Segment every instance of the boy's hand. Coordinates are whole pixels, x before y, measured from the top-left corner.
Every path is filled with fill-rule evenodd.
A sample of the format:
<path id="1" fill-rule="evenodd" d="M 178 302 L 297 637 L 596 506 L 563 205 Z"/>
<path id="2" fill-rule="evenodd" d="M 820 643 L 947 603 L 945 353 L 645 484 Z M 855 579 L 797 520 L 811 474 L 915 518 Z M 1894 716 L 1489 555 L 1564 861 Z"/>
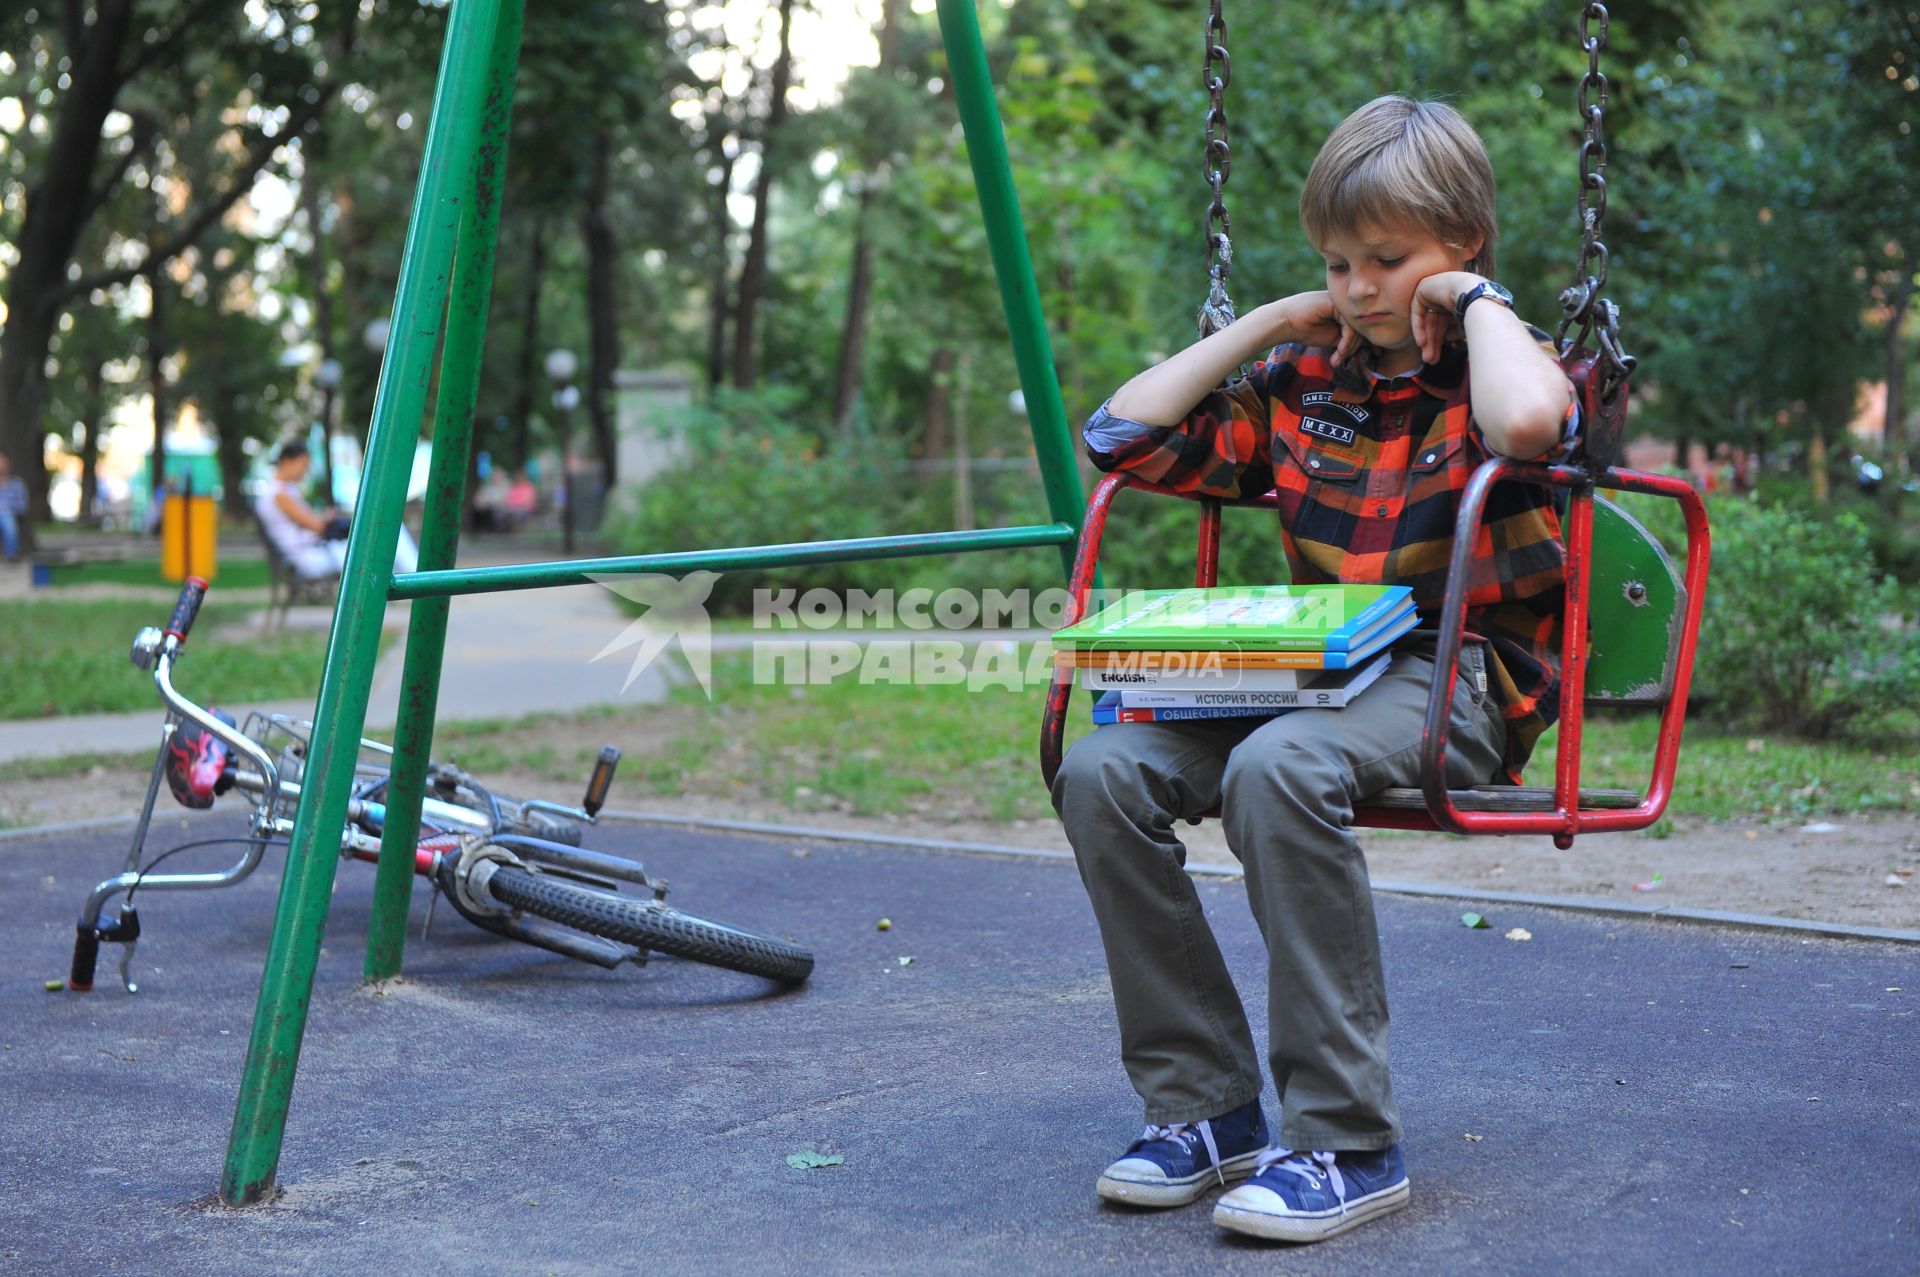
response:
<path id="1" fill-rule="evenodd" d="M 1283 340 L 1311 346 L 1334 347 L 1331 363 L 1337 368 L 1359 343 L 1357 334 L 1341 322 L 1330 293 L 1322 290 L 1295 295 L 1278 303 L 1285 317 Z"/>
<path id="2" fill-rule="evenodd" d="M 1485 279 L 1471 272 L 1453 271 L 1427 276 L 1417 285 L 1412 303 L 1410 321 L 1411 330 L 1424 362 L 1431 364 L 1437 361 L 1448 338 L 1459 334 L 1461 328 L 1455 310 L 1459 296 Z"/>

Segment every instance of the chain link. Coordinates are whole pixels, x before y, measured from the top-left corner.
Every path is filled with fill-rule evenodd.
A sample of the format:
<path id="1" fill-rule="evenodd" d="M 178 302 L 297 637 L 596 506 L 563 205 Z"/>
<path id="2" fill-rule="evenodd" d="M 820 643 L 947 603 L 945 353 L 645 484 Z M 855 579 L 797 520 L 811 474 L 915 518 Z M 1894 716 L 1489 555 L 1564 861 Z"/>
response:
<path id="1" fill-rule="evenodd" d="M 1563 315 L 1555 337 L 1562 345 L 1570 327 L 1581 325 L 1580 344 L 1585 345 L 1590 337 L 1599 347 L 1603 358 L 1601 397 L 1609 400 L 1632 372 L 1638 360 L 1623 351 L 1618 331 L 1619 308 L 1602 294 L 1608 279 L 1610 252 L 1601 236 L 1607 204 L 1607 149 L 1603 134 L 1608 82 L 1600 67 L 1600 56 L 1608 37 L 1609 13 L 1605 3 L 1586 3 L 1580 21 L 1580 43 L 1588 57 L 1588 67 L 1578 86 L 1577 103 L 1585 135 L 1579 153 L 1580 178 L 1579 209 L 1583 240 L 1574 284 L 1561 293 Z"/>
<path id="2" fill-rule="evenodd" d="M 1209 94 L 1203 168 L 1212 199 L 1207 211 L 1208 294 L 1197 315 L 1198 333 L 1203 338 L 1234 323 L 1235 312 L 1226 288 L 1233 257 L 1229 217 L 1223 193 L 1231 170 L 1228 121 L 1223 100 L 1232 74 L 1221 0 L 1211 0 L 1205 35 L 1203 82 Z"/>

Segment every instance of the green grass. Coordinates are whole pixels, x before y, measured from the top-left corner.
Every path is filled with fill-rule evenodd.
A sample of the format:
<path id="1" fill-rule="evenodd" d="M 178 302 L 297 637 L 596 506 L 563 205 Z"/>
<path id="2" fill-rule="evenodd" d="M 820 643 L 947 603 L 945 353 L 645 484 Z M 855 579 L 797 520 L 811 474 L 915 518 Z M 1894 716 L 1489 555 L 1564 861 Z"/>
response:
<path id="1" fill-rule="evenodd" d="M 1912 739 L 1892 738 L 1879 748 L 1832 742 L 1815 742 L 1723 732 L 1699 723 L 1689 723 L 1683 736 L 1671 812 L 1675 815 L 1716 820 L 1765 818 L 1787 820 L 1817 815 L 1845 815 L 1876 812 L 1920 812 L 1920 772 Z M 1583 752 L 1584 785 L 1641 788 L 1650 770 L 1657 734 L 1656 714 L 1592 718 L 1587 722 Z M 1557 732 L 1543 740 L 1531 778 L 1545 784 Z"/>
<path id="2" fill-rule="evenodd" d="M 680 795 L 778 802 L 798 811 L 849 811 L 865 815 L 1001 821 L 1053 818 L 1036 761 L 1043 688 L 865 685 L 849 680 L 809 687 L 755 685 L 747 657 L 728 654 L 714 660 L 715 698 L 710 704 L 697 686 L 682 686 L 665 705 L 613 706 L 576 713 L 445 725 L 437 734 L 435 756 L 454 757 L 481 776 L 514 770 L 568 787 L 583 783 L 603 741 L 627 751 L 613 798 Z M 1814 816 L 1920 812 L 1920 777 L 1910 740 L 1889 741 L 1884 749 L 1730 735 L 1695 722 L 1686 731 L 1671 814 L 1683 819 L 1800 821 Z M 1586 725 L 1584 784 L 1638 789 L 1646 779 L 1657 731 L 1654 714 L 1597 716 Z M 152 702 L 151 686 L 124 663 L 114 671 L 139 709 Z M 80 770 L 93 761 L 126 766 L 125 759 L 43 760 L 0 768 L 0 780 L 24 766 Z M 1550 784 L 1555 733 L 1543 740 L 1530 780 Z M 1069 722 L 1068 743 L 1089 729 L 1083 696 Z M 1648 835 L 1662 837 L 1672 828 L 1665 820 Z M 113 658 L 123 663 L 122 640 L 114 639 Z M 310 667 L 318 675 L 318 635 Z"/>
<path id="3" fill-rule="evenodd" d="M 0 607 L 0 719 L 160 709 L 150 676 L 132 666 L 127 655 L 134 635 L 143 626 L 165 624 L 167 607 L 141 601 L 32 599 Z M 253 633 L 246 629 L 247 614 L 221 608 L 216 601 L 205 609 L 175 674 L 175 685 L 195 700 L 225 704 L 311 695 L 318 687 L 327 635 L 315 632 Z"/>
<path id="4" fill-rule="evenodd" d="M 155 556 L 112 561 L 84 562 L 56 565 L 51 570 L 51 584 L 56 587 L 81 585 L 108 584 L 178 588 L 178 582 L 167 580 L 161 576 L 159 558 Z M 269 567 L 263 559 L 221 560 L 213 584 L 216 589 L 266 589 L 270 583 Z"/>
<path id="5" fill-rule="evenodd" d="M 800 688 L 755 685 L 747 659 L 728 654 L 714 660 L 716 696 L 710 705 L 697 687 L 681 687 L 667 706 L 621 708 L 562 719 L 530 719 L 518 724 L 472 724 L 442 733 L 441 742 L 477 769 L 517 766 L 560 781 L 584 778 L 601 740 L 612 740 L 630 751 L 619 787 L 629 793 L 755 798 L 806 809 L 993 820 L 1052 818 L 1038 772 L 1037 735 L 1044 690 L 859 684 L 853 680 Z M 1885 749 L 1729 735 L 1695 722 L 1685 734 L 1671 815 L 1686 819 L 1795 821 L 1822 814 L 1920 813 L 1920 780 L 1910 741 L 1891 741 Z M 1588 786 L 1642 788 L 1658 731 L 1655 714 L 1590 718 L 1585 732 L 1585 782 Z M 1538 751 L 1530 780 L 1550 784 L 1556 734 L 1549 734 Z M 1082 697 L 1068 725 L 1068 743 L 1090 729 Z M 1671 831 L 1666 821 L 1651 836 Z"/>

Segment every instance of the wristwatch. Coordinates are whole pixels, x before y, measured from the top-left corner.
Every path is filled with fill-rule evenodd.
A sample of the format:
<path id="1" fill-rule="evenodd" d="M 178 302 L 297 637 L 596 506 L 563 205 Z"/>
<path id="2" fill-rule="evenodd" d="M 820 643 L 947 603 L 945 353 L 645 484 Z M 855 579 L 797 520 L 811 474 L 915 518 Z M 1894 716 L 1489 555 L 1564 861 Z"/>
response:
<path id="1" fill-rule="evenodd" d="M 1456 317 L 1463 320 L 1468 308 L 1476 301 L 1482 298 L 1489 298 L 1512 310 L 1514 306 L 1513 296 L 1506 288 L 1492 281 L 1483 281 L 1461 294 L 1456 303 Z"/>

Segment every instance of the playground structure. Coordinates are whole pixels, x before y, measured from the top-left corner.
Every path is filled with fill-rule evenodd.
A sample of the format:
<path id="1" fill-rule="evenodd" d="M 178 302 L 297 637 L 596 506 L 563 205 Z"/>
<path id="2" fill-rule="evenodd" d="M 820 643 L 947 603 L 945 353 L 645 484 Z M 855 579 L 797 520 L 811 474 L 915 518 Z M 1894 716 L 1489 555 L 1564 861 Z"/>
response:
<path id="1" fill-rule="evenodd" d="M 1050 522 L 1022 526 L 465 569 L 454 569 L 523 22 L 524 0 L 461 0 L 453 4 L 368 437 L 367 457 L 292 835 L 219 1190 L 229 1205 L 259 1201 L 274 1185 L 359 750 L 383 613 L 395 599 L 413 603 L 364 972 L 368 980 L 390 979 L 401 969 L 424 787 L 452 596 L 591 583 L 599 575 L 777 568 L 846 561 L 1054 545 L 1079 589 L 1092 583 L 1092 559 L 1075 569 L 1083 496 L 973 0 L 938 0 L 938 16 L 1038 458 Z M 1576 556 L 1591 538 L 1592 488 L 1608 470 L 1625 412 L 1624 377 L 1597 375 L 1580 383 L 1601 446 L 1537 479 L 1571 489 Z M 1548 832 L 1566 840 L 1582 828 L 1624 827 L 1620 813 L 1588 813 L 1578 804 L 1578 715 L 1563 740 L 1559 779 L 1551 805 L 1520 820 L 1470 822 L 1443 788 L 1425 793 L 1433 822 L 1445 828 L 1495 824 L 1500 832 Z M 437 380 L 433 450 L 417 572 L 395 576 L 392 562 L 419 420 Z M 1649 824 L 1665 801 L 1679 738 L 1672 702 L 1684 705 L 1686 641 L 1676 676 L 1665 683 L 1670 707 L 1654 787 L 1632 815 Z M 1704 520 L 1691 505 L 1687 634 L 1697 627 L 1705 558 Z M 1583 580 L 1570 583 L 1569 629 L 1584 625 Z M 1204 529 L 1218 533 L 1218 506 L 1203 513 L 1202 575 L 1209 569 Z M 1497 461 L 1475 481 L 1481 499 L 1500 474 Z M 1048 719 L 1065 710 L 1065 693 L 1056 685 Z M 1568 697 L 1579 702 L 1579 672 L 1568 670 Z M 1101 518 L 1110 486 L 1095 501 Z"/>

